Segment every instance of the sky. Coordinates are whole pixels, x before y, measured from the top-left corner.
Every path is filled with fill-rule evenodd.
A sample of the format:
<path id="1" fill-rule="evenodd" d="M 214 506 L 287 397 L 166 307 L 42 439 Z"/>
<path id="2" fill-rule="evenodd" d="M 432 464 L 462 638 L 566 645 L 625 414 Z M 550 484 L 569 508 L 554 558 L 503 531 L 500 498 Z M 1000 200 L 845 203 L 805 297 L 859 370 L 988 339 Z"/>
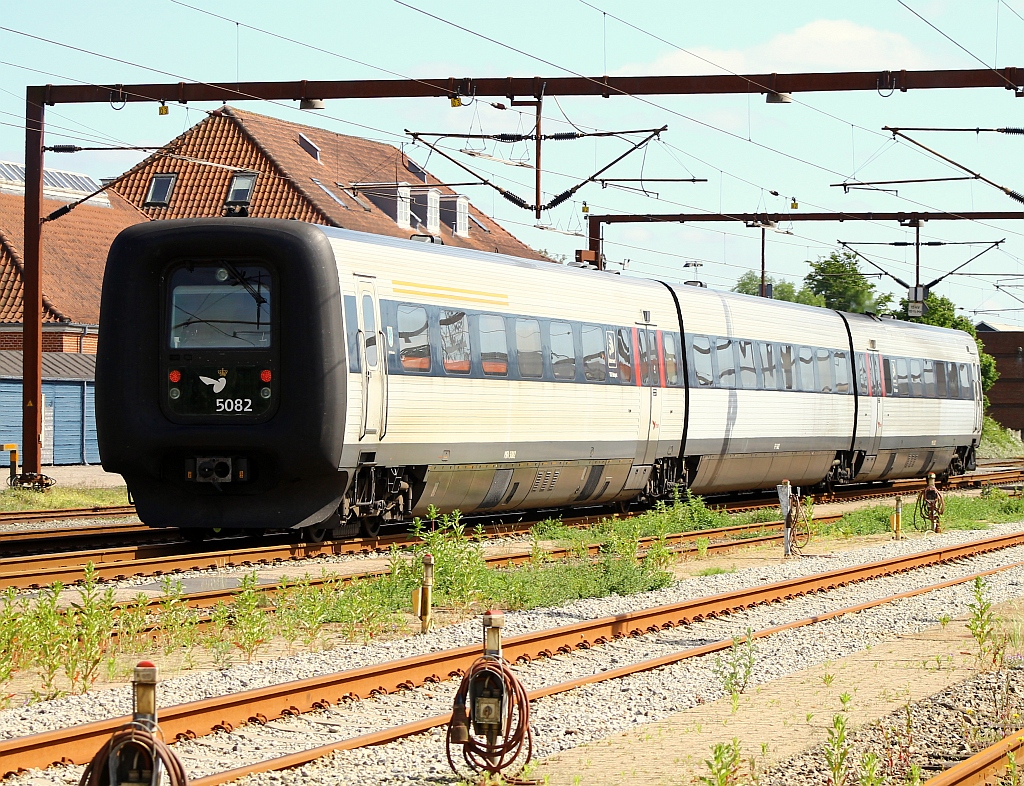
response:
<path id="1" fill-rule="evenodd" d="M 52 0 L 42 15 L 34 4 L 5 1 L 0 19 L 0 161 L 24 161 L 24 87 L 44 83 L 121 84 L 188 81 L 217 82 L 322 79 L 641 75 L 1007 67 L 1024 67 L 1024 0 L 862 0 L 856 3 L 790 1 L 775 7 L 752 1 L 523 0 L 513 4 L 379 0 L 357 2 L 152 0 L 75 2 Z M 834 187 L 852 178 L 867 181 L 961 176 L 965 173 L 880 129 L 884 127 L 1024 127 L 1024 105 L 1009 89 L 797 94 L 792 104 L 768 104 L 760 93 L 726 96 L 579 97 L 545 101 L 544 132 L 669 128 L 658 138 L 618 163 L 605 175 L 623 178 L 707 178 L 705 183 L 647 183 L 646 193 L 592 183 L 538 221 L 485 186 L 463 188 L 475 205 L 533 247 L 569 256 L 586 245 L 583 201 L 595 213 L 755 212 L 1024 210 L 1024 206 L 978 180 L 895 185 L 892 192 Z M 443 181 L 466 181 L 466 173 L 412 142 L 406 131 L 460 133 L 529 133 L 533 109 L 496 109 L 484 98 L 456 109 L 445 99 L 330 100 L 323 111 L 301 111 L 296 102 L 233 102 L 244 109 L 400 146 Z M 955 244 L 922 248 L 922 280 L 938 278 L 1001 238 L 1006 242 L 935 286 L 973 318 L 1024 326 L 1024 223 L 947 221 L 925 224 L 921 240 Z M 712 288 L 729 289 L 744 271 L 760 269 L 760 230 L 739 223 L 707 224 L 622 224 L 605 227 L 605 251 L 611 270 L 680 282 L 698 276 Z M 63 105 L 47 109 L 47 144 L 162 145 L 203 118 L 216 104 L 171 105 L 165 117 L 151 104 Z M 789 223 L 766 233 L 768 274 L 799 282 L 809 263 L 836 250 L 839 243 L 905 243 L 914 235 L 894 222 Z M 920 132 L 910 136 L 997 183 L 1024 193 L 1024 135 Z M 547 143 L 542 154 L 545 200 L 579 182 L 632 147 L 622 136 Z M 135 150 L 47 154 L 46 166 L 105 178 L 121 173 L 146 155 Z M 450 139 L 444 144 L 458 160 L 532 203 L 533 170 L 456 152 L 469 144 Z M 898 278 L 913 283 L 913 247 L 858 244 L 860 250 Z M 475 146 L 497 159 L 534 165 L 526 144 Z M 902 287 L 885 277 L 876 280 L 880 291 L 906 295 Z"/>

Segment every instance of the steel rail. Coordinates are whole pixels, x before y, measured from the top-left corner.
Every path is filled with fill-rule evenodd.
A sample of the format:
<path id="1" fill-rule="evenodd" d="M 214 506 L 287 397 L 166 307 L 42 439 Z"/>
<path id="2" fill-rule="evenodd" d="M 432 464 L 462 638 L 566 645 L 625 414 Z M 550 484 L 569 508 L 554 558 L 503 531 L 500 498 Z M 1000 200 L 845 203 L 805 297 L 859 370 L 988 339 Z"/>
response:
<path id="1" fill-rule="evenodd" d="M 507 660 L 524 662 L 589 647 L 627 636 L 637 636 L 724 615 L 761 604 L 777 602 L 846 585 L 1024 544 L 1024 531 L 967 543 L 952 545 L 857 566 L 782 581 L 530 633 L 506 639 L 503 645 Z M 349 698 L 364 698 L 377 693 L 387 693 L 457 676 L 479 656 L 479 646 L 475 644 L 462 647 L 164 708 L 161 712 L 161 726 L 167 738 L 194 738 L 219 730 L 230 730 L 253 719 L 258 722 L 329 706 Z M 0 742 L 0 774 L 60 762 L 84 762 L 94 754 L 101 740 L 128 721 L 127 716 Z M 812 618 L 821 621 L 836 612 Z"/>
<path id="2" fill-rule="evenodd" d="M 329 743 L 310 749 L 250 764 L 190 781 L 193 786 L 220 786 L 249 775 L 282 770 L 304 765 L 335 752 L 388 743 L 450 723 L 452 713 L 445 713 L 390 728 Z M 689 659 L 730 649 L 736 639 L 731 638 L 665 655 L 558 684 L 537 689 L 528 693 L 530 701 L 566 692 L 584 686 L 622 678 L 640 672 L 649 671 Z M 753 632 L 751 638 L 758 639 L 866 610 L 889 603 L 942 589 L 1016 567 L 1024 566 L 1024 561 L 1012 564 L 844 608 Z M 985 780 L 968 781 L 951 781 L 938 784 L 932 778 L 924 786 L 972 786 Z M 1015 739 L 1019 750 L 1024 745 L 1023 739 Z"/>
<path id="3" fill-rule="evenodd" d="M 1012 755 L 1019 763 L 1024 756 L 1024 732 L 1018 731 L 1010 734 L 1003 739 L 927 780 L 923 786 L 974 786 L 981 784 L 998 783 L 998 778 L 1008 767 L 1008 756 Z"/>
<path id="4" fill-rule="evenodd" d="M 54 521 L 66 519 L 112 517 L 133 515 L 137 512 L 133 505 L 123 505 L 119 506 L 100 506 L 62 509 L 50 509 L 19 511 L 6 511 L 0 512 L 0 524 L 18 523 L 36 521 Z"/>
<path id="5" fill-rule="evenodd" d="M 748 531 L 764 530 L 775 533 L 754 537 L 737 537 L 733 539 L 713 540 L 707 544 L 707 553 L 723 553 L 735 549 L 777 542 L 782 539 L 781 522 L 748 525 Z M 745 531 L 740 525 L 683 533 L 666 538 L 673 553 L 696 553 L 698 548 L 688 543 L 707 536 L 723 537 L 740 535 Z M 193 608 L 211 608 L 221 601 L 229 601 L 241 588 L 219 588 L 183 594 L 180 600 Z M 527 563 L 534 559 L 534 551 L 525 549 L 513 552 L 484 555 L 484 560 L 489 566 L 497 568 L 510 567 Z M 375 569 L 341 576 L 342 581 L 346 583 L 383 576 L 388 573 L 388 569 Z M 544 550 L 544 558 L 553 560 L 569 559 L 577 555 L 572 549 L 557 547 Z M 274 596 L 279 590 L 278 584 L 258 584 L 255 590 L 267 596 Z M 318 577 L 309 578 L 309 586 L 321 586 L 333 580 L 333 577 Z M 601 544 L 589 544 L 586 556 L 595 557 L 600 554 Z M 639 538 L 640 547 L 648 547 L 659 538 Z M 164 602 L 160 597 L 153 597 L 147 606 L 156 609 Z M 115 609 L 120 610 L 132 603 L 118 603 Z M 643 556 L 645 552 L 641 549 L 638 556 Z M 207 619 L 199 619 L 201 625 Z M 827 521 L 825 516 L 818 521 Z"/>

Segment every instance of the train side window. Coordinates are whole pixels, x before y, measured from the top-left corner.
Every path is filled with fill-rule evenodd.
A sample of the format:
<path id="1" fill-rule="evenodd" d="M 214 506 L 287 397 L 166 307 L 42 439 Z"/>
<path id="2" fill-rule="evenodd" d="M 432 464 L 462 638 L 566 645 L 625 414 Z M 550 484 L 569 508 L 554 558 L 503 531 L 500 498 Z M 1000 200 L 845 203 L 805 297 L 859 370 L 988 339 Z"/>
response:
<path id="1" fill-rule="evenodd" d="M 369 295 L 364 295 L 362 301 L 364 354 L 367 366 L 371 368 L 377 367 L 377 333 L 375 311 L 373 298 Z"/>
<path id="2" fill-rule="evenodd" d="M 739 376 L 738 387 L 745 390 L 758 390 L 753 341 L 741 340 L 736 342 L 739 353 Z"/>
<path id="3" fill-rule="evenodd" d="M 576 365 L 575 348 L 571 324 L 553 320 L 550 325 L 550 353 L 553 376 L 557 379 L 566 380 L 574 380 L 576 375 Z"/>
<path id="4" fill-rule="evenodd" d="M 864 396 L 869 395 L 868 366 L 867 353 L 856 353 L 857 380 L 857 390 L 859 395 Z"/>
<path id="5" fill-rule="evenodd" d="M 922 375 L 923 387 L 923 395 L 927 398 L 936 398 L 935 362 L 931 360 L 923 360 L 923 367 Z"/>
<path id="6" fill-rule="evenodd" d="M 464 311 L 441 309 L 439 322 L 440 326 L 443 369 L 448 373 L 462 375 L 470 373 L 471 362 L 469 320 Z"/>
<path id="7" fill-rule="evenodd" d="M 835 392 L 839 394 L 848 394 L 851 392 L 850 367 L 847 351 L 837 350 L 833 352 Z"/>
<path id="8" fill-rule="evenodd" d="M 898 358 L 895 362 L 897 375 L 896 386 L 901 397 L 908 397 L 912 395 L 909 384 L 909 372 L 907 359 L 903 358 Z"/>
<path id="9" fill-rule="evenodd" d="M 736 388 L 736 366 L 733 351 L 733 343 L 731 339 L 718 337 L 715 341 L 715 350 L 718 372 L 717 386 L 723 388 Z"/>
<path id="10" fill-rule="evenodd" d="M 924 396 L 923 374 L 922 361 L 919 359 L 912 359 L 909 361 L 910 375 L 910 384 L 911 396 L 920 398 Z"/>
<path id="11" fill-rule="evenodd" d="M 869 353 L 868 358 L 870 369 L 869 385 L 873 396 L 878 397 L 885 395 L 885 391 L 880 370 L 879 354 L 875 353 Z"/>
<path id="12" fill-rule="evenodd" d="M 505 321 L 503 317 L 495 315 L 483 314 L 478 318 L 481 360 L 483 373 L 487 376 L 507 376 L 508 370 L 508 351 Z"/>
<path id="13" fill-rule="evenodd" d="M 696 336 L 692 338 L 693 361 L 693 370 L 697 385 L 703 387 L 709 387 L 714 385 L 714 377 L 711 354 L 711 340 L 705 336 Z"/>
<path id="14" fill-rule="evenodd" d="M 516 324 L 517 360 L 520 375 L 525 378 L 543 378 L 542 342 L 539 320 L 518 318 Z"/>
<path id="15" fill-rule="evenodd" d="M 960 395 L 960 399 L 972 400 L 974 399 L 970 375 L 970 370 L 967 364 L 959 363 Z"/>
<path id="16" fill-rule="evenodd" d="M 957 400 L 960 396 L 960 389 L 957 368 L 957 363 L 950 362 L 946 364 L 947 392 L 948 398 Z"/>
<path id="17" fill-rule="evenodd" d="M 399 305 L 397 311 L 397 321 L 399 352 L 403 371 L 407 372 L 428 373 L 431 368 L 431 359 L 427 313 L 423 307 L 407 305 Z"/>
<path id="18" fill-rule="evenodd" d="M 935 361 L 936 398 L 947 398 L 946 364 L 942 361 Z"/>
<path id="19" fill-rule="evenodd" d="M 882 364 L 884 379 L 884 396 L 898 396 L 899 392 L 895 385 L 896 377 L 895 361 L 890 358 L 884 358 Z"/>
<path id="20" fill-rule="evenodd" d="M 670 386 L 678 385 L 680 380 L 679 376 L 678 347 L 677 338 L 675 334 L 671 333 L 664 333 L 662 337 L 663 343 L 666 383 Z"/>
<path id="21" fill-rule="evenodd" d="M 797 368 L 798 370 L 796 375 L 799 381 L 797 389 L 808 392 L 815 392 L 816 388 L 814 378 L 814 349 L 806 346 L 801 346 L 799 350 Z"/>
<path id="22" fill-rule="evenodd" d="M 633 350 L 631 338 L 632 330 L 627 328 L 620 328 L 617 332 L 617 342 L 616 340 L 617 353 L 619 361 L 621 382 L 627 384 L 633 382 Z"/>
<path id="23" fill-rule="evenodd" d="M 582 341 L 584 372 L 586 381 L 604 382 L 607 377 L 604 336 L 602 327 L 584 324 L 582 328 Z"/>
<path id="24" fill-rule="evenodd" d="M 656 359 L 652 357 L 654 348 L 649 345 L 648 334 L 644 328 L 637 331 L 637 352 L 638 374 L 643 385 L 648 386 L 652 385 L 652 370 L 656 371 Z"/>
<path id="25" fill-rule="evenodd" d="M 792 345 L 784 344 L 779 347 L 779 368 L 782 378 L 783 388 L 786 390 L 799 390 L 799 380 L 797 376 L 797 369 L 796 350 Z"/>
<path id="26" fill-rule="evenodd" d="M 832 393 L 834 388 L 832 366 L 832 358 L 829 350 L 824 348 L 817 348 L 815 352 L 817 370 L 818 390 L 823 393 Z"/>
<path id="27" fill-rule="evenodd" d="M 766 390 L 777 390 L 776 363 L 776 349 L 774 344 L 762 342 L 757 342 L 758 358 L 760 362 L 761 374 L 763 383 L 762 387 Z"/>

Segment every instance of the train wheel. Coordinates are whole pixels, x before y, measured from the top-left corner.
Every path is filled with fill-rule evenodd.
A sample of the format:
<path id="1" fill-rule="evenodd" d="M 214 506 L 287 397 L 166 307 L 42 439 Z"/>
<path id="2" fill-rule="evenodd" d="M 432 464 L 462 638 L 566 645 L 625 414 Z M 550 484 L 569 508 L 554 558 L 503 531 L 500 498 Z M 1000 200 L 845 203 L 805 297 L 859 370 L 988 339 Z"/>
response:
<path id="1" fill-rule="evenodd" d="M 309 543 L 319 544 L 325 540 L 330 530 L 324 527 L 314 526 L 312 527 L 308 527 L 303 530 L 304 539 Z"/>
<path id="2" fill-rule="evenodd" d="M 360 534 L 365 537 L 376 538 L 379 534 L 381 526 L 381 519 L 377 517 L 369 517 L 363 519 L 360 523 Z"/>

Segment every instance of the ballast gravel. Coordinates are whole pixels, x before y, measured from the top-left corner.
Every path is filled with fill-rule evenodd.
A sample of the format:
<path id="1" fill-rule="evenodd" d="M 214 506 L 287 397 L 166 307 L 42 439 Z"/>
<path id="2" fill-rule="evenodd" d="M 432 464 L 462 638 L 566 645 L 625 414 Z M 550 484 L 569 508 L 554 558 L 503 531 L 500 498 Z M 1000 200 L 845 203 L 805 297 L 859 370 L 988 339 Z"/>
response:
<path id="1" fill-rule="evenodd" d="M 634 639 L 625 639 L 566 656 L 536 661 L 515 669 L 529 689 L 554 684 L 756 630 L 1024 560 L 1024 546 L 746 611 Z M 536 701 L 532 707 L 538 758 L 719 698 L 724 693 L 714 671 L 716 657 L 710 655 Z M 275 721 L 265 726 L 247 726 L 228 734 L 220 733 L 176 746 L 193 778 L 449 711 L 456 685 L 450 682 Z M 863 649 L 867 645 L 932 626 L 941 615 L 964 615 L 971 598 L 970 584 L 964 584 L 803 628 L 787 631 L 757 642 L 757 659 L 751 682 L 760 683 Z M 559 608 L 508 613 L 505 632 L 507 636 L 891 557 L 1022 529 L 1012 524 L 975 532 L 953 532 L 913 542 L 888 543 L 843 553 L 681 581 L 663 590 L 632 596 L 579 601 Z M 468 622 L 412 638 L 295 656 L 216 672 L 176 677 L 161 684 L 160 703 L 166 706 L 480 641 L 479 622 Z M 388 745 L 340 753 L 298 769 L 254 777 L 254 782 L 269 784 L 455 782 L 444 758 L 442 729 Z M 115 689 L 0 712 L 0 737 L 7 738 L 129 713 L 130 691 Z M 1024 568 L 1017 567 L 988 577 L 993 602 L 1024 595 Z M 54 768 L 34 777 L 33 784 L 74 782 L 81 768 Z"/>

